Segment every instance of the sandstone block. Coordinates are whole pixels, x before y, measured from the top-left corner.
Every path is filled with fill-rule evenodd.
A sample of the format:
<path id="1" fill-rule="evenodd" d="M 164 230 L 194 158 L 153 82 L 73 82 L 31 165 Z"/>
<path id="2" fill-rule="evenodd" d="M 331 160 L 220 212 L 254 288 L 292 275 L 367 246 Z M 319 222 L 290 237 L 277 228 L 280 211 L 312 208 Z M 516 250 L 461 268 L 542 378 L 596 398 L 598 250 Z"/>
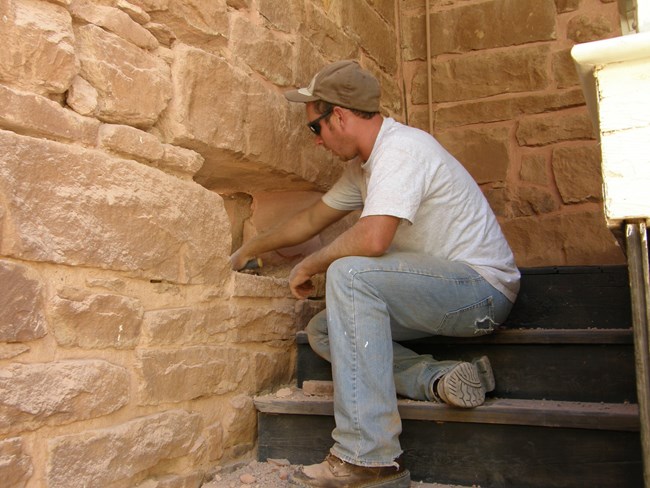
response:
<path id="1" fill-rule="evenodd" d="M 552 68 L 557 85 L 560 88 L 575 86 L 579 85 L 580 83 L 573 59 L 570 54 L 570 50 L 564 50 L 553 54 L 552 59 Z"/>
<path id="2" fill-rule="evenodd" d="M 291 352 L 286 349 L 275 352 L 254 352 L 253 357 L 255 372 L 254 378 L 255 384 L 255 391 L 260 392 L 270 390 L 274 388 L 279 384 L 287 384 L 291 379 L 294 365 Z"/>
<path id="3" fill-rule="evenodd" d="M 156 161 L 163 157 L 164 153 L 164 149 L 162 144 L 156 136 L 130 126 L 110 124 L 103 124 L 99 129 L 98 140 L 100 145 L 122 156 L 138 160 L 151 161 Z"/>
<path id="4" fill-rule="evenodd" d="M 171 410 L 161 413 L 139 418 L 110 428 L 88 431 L 77 434 L 54 438 L 48 442 L 49 457 L 46 475 L 47 486 L 51 488 L 81 488 L 93 486 L 108 486 L 114 483 L 127 481 L 135 475 L 151 468 L 164 461 L 181 457 L 190 452 L 199 435 L 201 420 L 199 414 L 192 414 L 182 410 Z"/>
<path id="5" fill-rule="evenodd" d="M 119 295 L 109 294 L 95 294 L 80 290 L 64 290 L 52 299 L 52 321 L 54 334 L 59 345 L 66 347 L 132 349 L 137 345 L 139 337 L 143 314 L 143 309 L 139 300 Z"/>
<path id="6" fill-rule="evenodd" d="M 332 156 L 326 156 L 323 148 L 315 148 L 309 132 L 305 127 L 304 107 L 294 107 L 278 92 L 222 58 L 177 42 L 173 49 L 175 58 L 172 67 L 174 82 L 174 95 L 157 126 L 165 142 L 198 151 L 205 159 L 205 163 L 195 177 L 195 181 L 212 190 L 224 192 L 286 189 L 289 184 L 298 190 L 330 185 L 340 173 L 341 163 L 323 164 Z M 203 100 L 201 104 L 193 103 L 196 99 Z M 269 130 L 269 124 L 273 124 L 274 130 Z"/>
<path id="7" fill-rule="evenodd" d="M 6 149 L 0 164 L 0 199 L 5 202 L 4 236 L 0 243 L 0 250 L 4 255 L 18 258 L 125 271 L 131 275 L 183 283 L 221 283 L 231 275 L 226 256 L 230 254 L 229 222 L 221 198 L 193 183 L 185 182 L 133 161 L 115 159 L 97 151 L 19 136 L 0 130 L 0 146 Z"/>
<path id="8" fill-rule="evenodd" d="M 542 186 L 548 185 L 550 176 L 548 168 L 546 155 L 541 154 L 527 154 L 522 157 L 520 173 L 519 176 L 522 181 Z"/>
<path id="9" fill-rule="evenodd" d="M 158 45 L 156 38 L 146 29 L 132 19 L 128 14 L 117 8 L 106 6 L 93 4 L 86 0 L 75 0 L 71 3 L 70 10 L 75 18 L 103 28 L 111 32 L 143 49 L 155 49 Z"/>
<path id="10" fill-rule="evenodd" d="M 164 61 L 120 37 L 94 25 L 84 25 L 76 30 L 77 51 L 81 64 L 80 74 L 98 91 L 98 100 L 97 117 L 106 122 L 128 125 L 143 128 L 151 127 L 167 104 L 171 96 L 171 82 L 169 68 Z"/>
<path id="11" fill-rule="evenodd" d="M 435 126 L 437 130 L 453 127 L 473 124 L 512 120 L 522 115 L 529 114 L 538 114 L 566 108 L 581 106 L 585 104 L 584 96 L 581 88 L 574 88 L 562 92 L 552 93 L 517 94 L 500 97 L 496 99 L 478 100 L 446 104 L 437 109 L 435 115 Z"/>
<path id="12" fill-rule="evenodd" d="M 98 106 L 98 94 L 94 87 L 81 77 L 77 75 L 74 79 L 67 95 L 66 101 L 69 106 L 78 113 L 85 116 L 93 116 Z"/>
<path id="13" fill-rule="evenodd" d="M 525 267 L 544 266 L 550 263 L 569 266 L 621 264 L 625 263 L 623 254 L 611 232 L 607 228 L 603 211 L 587 211 L 577 213 L 519 218 L 502 222 L 501 224 L 505 235 L 514 252 L 518 266 Z"/>
<path id="14" fill-rule="evenodd" d="M 288 279 L 284 278 L 278 278 L 267 276 L 257 276 L 244 273 L 233 273 L 233 296 L 238 297 L 256 297 L 279 298 L 288 298 L 292 297 L 288 283 Z"/>
<path id="15" fill-rule="evenodd" d="M 126 0 L 117 0 L 116 7 L 129 15 L 133 20 L 142 25 L 147 24 L 151 19 L 150 15 L 146 11 L 140 7 L 131 3 Z"/>
<path id="16" fill-rule="evenodd" d="M 258 0 L 257 4 L 257 8 L 261 16 L 276 29 L 288 33 L 296 32 L 302 22 L 302 16 L 304 8 L 304 2 L 297 0 L 286 0 L 283 2 L 278 2 L 274 0 Z M 238 36 L 232 36 L 233 40 Z"/>
<path id="17" fill-rule="evenodd" d="M 67 10 L 59 5 L 35 0 L 5 0 L 2 6 L 0 37 L 0 44 L 4 47 L 0 52 L 0 82 L 21 89 L 41 94 L 62 93 L 67 90 L 78 70 L 75 54 L 72 20 Z"/>
<path id="18" fill-rule="evenodd" d="M 43 137 L 54 140 L 75 142 L 90 146 L 95 145 L 99 126 L 99 121 L 81 116 L 71 110 L 67 110 L 55 102 L 41 96 L 16 90 L 0 85 L 0 127 L 20 133 L 37 137 Z"/>
<path id="19" fill-rule="evenodd" d="M 193 176 L 200 170 L 204 163 L 204 158 L 197 152 L 177 146 L 167 144 L 163 144 L 163 156 L 157 161 L 157 165 L 163 170 L 175 174 Z"/>
<path id="20" fill-rule="evenodd" d="M 167 26 L 163 24 L 152 22 L 150 22 L 144 25 L 144 27 L 151 32 L 161 45 L 168 47 L 172 47 L 171 46 L 174 40 L 176 40 L 176 36 L 172 30 Z"/>
<path id="21" fill-rule="evenodd" d="M 512 203 L 513 211 L 513 216 L 518 217 L 536 215 L 553 212 L 560 208 L 560 204 L 555 199 L 552 193 L 547 189 L 531 186 L 523 186 L 518 189 L 517 200 Z"/>
<path id="22" fill-rule="evenodd" d="M 295 321 L 297 330 L 304 330 L 311 319 L 318 313 L 324 309 L 326 304 L 324 300 L 300 300 L 295 303 L 295 310 L 296 317 Z"/>
<path id="23" fill-rule="evenodd" d="M 109 414 L 123 407 L 129 400 L 129 375 L 125 369 L 102 360 L 61 360 L 48 363 L 26 364 L 12 364 L 0 370 L 0 433 L 12 433 L 38 429 L 45 425 L 60 425 L 82 420 L 94 418 Z"/>
<path id="24" fill-rule="evenodd" d="M 576 10 L 579 8 L 581 0 L 555 0 L 556 5 L 558 13 L 563 13 Z"/>
<path id="25" fill-rule="evenodd" d="M 459 2 L 452 8 L 439 8 L 432 11 L 430 20 L 431 30 L 431 53 L 435 55 L 446 53 L 457 53 L 518 45 L 539 41 L 548 41 L 556 39 L 555 20 L 555 6 L 552 0 L 493 0 L 488 2 L 466 4 Z M 405 52 L 406 60 L 421 59 L 426 58 L 425 15 L 408 16 L 404 24 L 404 30 L 407 48 Z M 507 28 L 494 28 L 503 24 L 507 18 Z"/>
<path id="26" fill-rule="evenodd" d="M 505 180 L 510 157 L 509 130 L 506 126 L 495 128 L 458 130 L 448 131 L 435 135 L 441 144 L 460 161 L 479 184 Z"/>
<path id="27" fill-rule="evenodd" d="M 589 140 L 595 138 L 595 132 L 590 118 L 586 110 L 575 110 L 560 114 L 556 113 L 527 117 L 520 121 L 516 131 L 516 137 L 520 146 L 542 146 L 564 141 L 577 140 Z"/>
<path id="28" fill-rule="evenodd" d="M 10 439 L 0 440 L 0 477 L 5 488 L 24 488 L 29 480 L 32 476 L 33 472 L 31 457 L 26 454 L 23 449 L 23 443 L 21 438 L 8 438 Z"/>
<path id="29" fill-rule="evenodd" d="M 232 47 L 233 53 L 241 58 L 253 69 L 275 84 L 284 87 L 289 86 L 293 80 L 293 52 L 291 44 L 284 39 L 275 35 L 268 29 L 251 23 L 248 18 L 238 17 L 233 21 Z M 282 3 L 277 5 L 286 5 Z"/>
<path id="30" fill-rule="evenodd" d="M 145 10 L 151 12 L 153 21 L 167 26 L 179 40 L 186 44 L 194 46 L 209 53 L 218 54 L 228 45 L 229 17 L 225 0 L 147 0 L 147 3 L 154 4 Z"/>
<path id="31" fill-rule="evenodd" d="M 234 342 L 264 342 L 280 340 L 289 340 L 294 337 L 297 330 L 295 324 L 294 300 L 288 300 L 283 303 L 277 302 L 270 306 L 259 306 L 250 307 L 241 305 L 237 307 L 234 317 L 235 328 L 232 332 Z"/>
<path id="32" fill-rule="evenodd" d="M 473 53 L 459 57 L 434 61 L 432 65 L 432 91 L 434 103 L 475 99 L 499 94 L 541 90 L 550 85 L 550 75 L 546 68 L 550 52 L 549 45 L 513 48 L 508 50 Z M 426 66 L 419 68 L 414 78 L 411 95 L 413 103 L 420 104 L 427 102 Z M 489 71 L 484 68 L 490 66 Z"/>
<path id="33" fill-rule="evenodd" d="M 12 343 L 7 344 L 0 344 L 0 360 L 9 359 L 13 358 L 30 350 L 30 348 L 24 344 Z"/>
<path id="34" fill-rule="evenodd" d="M 389 73 L 397 73 L 397 35 L 391 24 L 386 22 L 378 13 L 365 2 L 353 2 L 343 1 L 339 3 L 341 24 L 345 26 L 344 31 L 353 32 L 362 43 L 367 54 Z"/>
<path id="35" fill-rule="evenodd" d="M 225 341 L 224 333 L 231 329 L 234 325 L 231 319 L 233 312 L 229 306 L 224 304 L 211 307 L 206 309 L 190 308 L 182 308 L 147 311 L 144 315 L 144 320 L 142 328 L 142 344 L 150 346 L 166 345 L 173 346 L 195 344 L 219 344 Z"/>
<path id="36" fill-rule="evenodd" d="M 553 150 L 552 165 L 556 183 L 564 202 L 568 204 L 590 201 L 602 201 L 602 187 L 603 183 L 600 163 L 601 159 L 599 147 L 594 144 L 589 146 L 569 147 L 560 147 Z"/>
<path id="37" fill-rule="evenodd" d="M 570 20 L 567 27 L 567 37 L 571 40 L 577 43 L 582 43 L 594 41 L 610 37 L 614 30 L 611 21 L 607 18 L 601 15 L 591 17 L 586 15 L 577 15 Z"/>
<path id="38" fill-rule="evenodd" d="M 298 31 L 301 35 L 297 43 L 298 51 L 298 64 L 296 74 L 296 80 L 300 86 L 307 86 L 312 77 L 327 63 L 321 53 L 326 53 L 333 59 L 352 59 L 358 56 L 357 45 L 350 35 L 340 28 L 332 17 L 312 2 L 305 2 L 304 6 L 305 10 L 304 14 L 305 20 L 300 26 Z"/>
<path id="39" fill-rule="evenodd" d="M 236 390 L 248 372 L 248 358 L 241 350 L 227 347 L 209 346 L 196 346 L 170 350 L 141 350 L 137 352 L 137 368 L 139 379 L 139 404 L 144 405 L 156 405 L 169 402 L 180 402 L 206 396 L 221 395 Z"/>
<path id="40" fill-rule="evenodd" d="M 45 315 L 43 293 L 44 286 L 37 274 L 26 266 L 0 259 L 0 342 L 22 342 L 35 340 L 44 336 L 47 332 L 47 321 Z"/>
<path id="41" fill-rule="evenodd" d="M 254 442 L 256 435 L 257 417 L 253 399 L 245 395 L 238 395 L 231 400 L 229 404 L 229 408 L 224 415 L 222 421 L 224 433 L 224 448 L 229 448 L 237 444 Z"/>

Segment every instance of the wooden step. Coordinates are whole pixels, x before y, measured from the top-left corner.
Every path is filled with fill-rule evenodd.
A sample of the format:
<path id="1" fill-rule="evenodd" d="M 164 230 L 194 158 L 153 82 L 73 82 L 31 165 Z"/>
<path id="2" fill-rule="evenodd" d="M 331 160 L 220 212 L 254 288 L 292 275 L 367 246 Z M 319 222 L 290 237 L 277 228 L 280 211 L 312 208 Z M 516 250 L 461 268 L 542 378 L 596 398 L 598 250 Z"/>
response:
<path id="1" fill-rule="evenodd" d="M 567 402 L 542 400 L 501 399 L 495 398 L 486 400 L 484 405 L 471 409 L 452 408 L 444 404 L 406 399 L 398 399 L 398 408 L 402 419 L 443 422 L 484 423 L 573 428 L 628 431 L 639 431 L 639 422 L 638 405 L 579 402 Z M 257 411 L 270 414 L 311 415 L 333 416 L 333 402 L 330 396 L 307 396 L 299 389 L 295 389 L 290 396 L 282 397 L 272 394 L 255 397 L 254 401 Z"/>
<path id="2" fill-rule="evenodd" d="M 463 339 L 438 336 L 402 343 L 407 347 L 421 354 L 430 354 L 437 359 L 469 360 L 484 355 L 489 356 L 495 375 L 497 384 L 494 396 L 506 398 L 529 399 L 549 399 L 562 401 L 605 402 L 636 402 L 633 340 L 631 329 L 505 329 L 488 336 Z M 299 388 L 305 380 L 331 380 L 331 365 L 316 355 L 309 346 L 305 332 L 298 332 L 296 339 L 298 345 L 297 378 Z"/>
<path id="3" fill-rule="evenodd" d="M 399 401 L 403 429 L 400 438 L 405 463 L 416 481 L 472 485 L 488 488 L 582 488 L 586 486 L 636 488 L 642 485 L 642 457 L 639 437 L 638 407 L 632 404 L 618 404 L 493 399 L 477 409 L 465 410 L 427 402 Z M 331 432 L 334 427 L 331 398 L 306 397 L 298 391 L 285 398 L 270 395 L 256 398 L 255 403 L 259 411 L 259 436 L 258 459 L 282 457 L 299 464 L 317 463 L 323 459 L 332 443 Z"/>
<path id="4" fill-rule="evenodd" d="M 626 266 L 583 266 L 581 267 L 563 267 L 521 268 L 521 287 L 517 300 L 506 323 L 515 327 L 574 328 L 631 328 L 631 307 L 628 274 Z"/>

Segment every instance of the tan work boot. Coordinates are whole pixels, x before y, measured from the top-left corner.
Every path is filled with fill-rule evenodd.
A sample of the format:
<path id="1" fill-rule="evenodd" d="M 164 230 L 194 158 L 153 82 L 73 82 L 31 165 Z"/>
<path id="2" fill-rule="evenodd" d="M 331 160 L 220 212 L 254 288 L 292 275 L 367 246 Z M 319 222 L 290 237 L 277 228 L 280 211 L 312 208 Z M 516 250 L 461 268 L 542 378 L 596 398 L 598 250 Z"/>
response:
<path id="1" fill-rule="evenodd" d="M 473 408 L 482 405 L 485 400 L 485 394 L 495 389 L 495 382 L 493 373 L 488 358 L 484 356 L 475 360 L 471 363 L 465 362 L 461 362 L 448 371 L 438 379 L 432 385 L 434 396 L 438 398 L 443 402 L 461 408 Z"/>
<path id="2" fill-rule="evenodd" d="M 325 460 L 321 463 L 303 467 L 290 476 L 289 481 L 291 485 L 309 488 L 313 487 L 324 488 L 364 488 L 368 487 L 387 488 L 410 488 L 410 474 L 399 461 L 394 466 L 374 467 L 357 466 L 346 462 L 329 453 Z"/>

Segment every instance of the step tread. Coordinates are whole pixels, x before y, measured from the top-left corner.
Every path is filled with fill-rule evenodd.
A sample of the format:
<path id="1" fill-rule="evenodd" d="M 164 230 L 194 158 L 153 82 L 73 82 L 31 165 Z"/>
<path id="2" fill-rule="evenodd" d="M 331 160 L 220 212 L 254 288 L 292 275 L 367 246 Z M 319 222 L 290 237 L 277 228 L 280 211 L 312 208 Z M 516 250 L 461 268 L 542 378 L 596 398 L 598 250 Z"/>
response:
<path id="1" fill-rule="evenodd" d="M 520 329 L 502 328 L 497 330 L 492 334 L 476 337 L 458 337 L 432 336 L 412 341 L 424 344 L 450 344 L 467 343 L 504 344 L 633 344 L 633 332 L 631 328 L 621 329 L 599 329 L 595 328 L 585 329 L 546 329 L 542 328 L 532 329 Z M 307 331 L 299 331 L 296 335 L 297 344 L 308 344 Z"/>
<path id="2" fill-rule="evenodd" d="M 639 431 L 639 413 L 637 404 L 623 403 L 599 403 L 539 400 L 501 399 L 487 399 L 485 405 L 472 409 L 456 409 L 443 404 L 405 399 L 398 399 L 398 407 L 402 419 L 441 422 L 453 422 L 499 424 L 623 431 Z M 291 388 L 291 391 L 280 396 L 276 393 L 255 397 L 254 401 L 257 410 L 264 413 L 298 415 L 333 415 L 333 399 L 327 396 L 307 396 L 299 388 Z"/>

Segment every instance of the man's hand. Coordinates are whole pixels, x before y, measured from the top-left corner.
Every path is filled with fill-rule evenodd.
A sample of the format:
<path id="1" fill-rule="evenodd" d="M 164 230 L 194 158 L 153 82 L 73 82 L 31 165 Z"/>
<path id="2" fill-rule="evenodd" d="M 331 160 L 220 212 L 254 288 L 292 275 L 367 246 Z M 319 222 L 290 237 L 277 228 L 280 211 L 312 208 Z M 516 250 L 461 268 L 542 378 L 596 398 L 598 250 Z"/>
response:
<path id="1" fill-rule="evenodd" d="M 306 272 L 303 265 L 304 261 L 297 264 L 292 270 L 289 276 L 289 284 L 292 294 L 299 299 L 307 299 L 315 289 L 311 280 L 312 275 Z"/>
<path id="2" fill-rule="evenodd" d="M 254 256 L 248 256 L 244 251 L 244 247 L 242 247 L 230 256 L 230 263 L 231 267 L 234 271 L 238 271 L 244 268 L 244 267 L 248 262 L 249 260 L 254 259 Z"/>

